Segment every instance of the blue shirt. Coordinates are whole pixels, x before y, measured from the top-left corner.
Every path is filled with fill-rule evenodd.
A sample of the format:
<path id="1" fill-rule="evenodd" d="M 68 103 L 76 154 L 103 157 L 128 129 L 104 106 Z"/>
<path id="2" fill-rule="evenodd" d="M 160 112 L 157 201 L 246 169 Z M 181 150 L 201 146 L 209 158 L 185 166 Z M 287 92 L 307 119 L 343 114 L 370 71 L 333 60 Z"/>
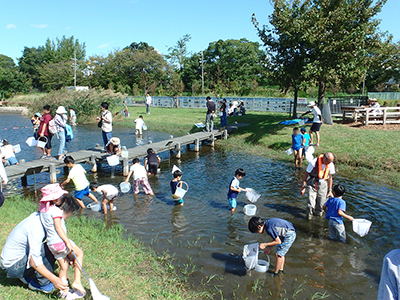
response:
<path id="1" fill-rule="evenodd" d="M 176 192 L 177 187 L 180 182 L 181 181 L 172 181 L 170 182 L 171 192 L 173 196 Z"/>
<path id="2" fill-rule="evenodd" d="M 230 198 L 236 199 L 239 193 L 240 192 L 232 191 L 231 188 L 232 187 L 236 189 L 239 189 L 239 184 L 240 184 L 239 180 L 235 177 L 231 180 L 229 187 L 229 190 L 227 195 L 229 199 Z"/>
<path id="3" fill-rule="evenodd" d="M 265 230 L 269 236 L 270 235 L 274 240 L 278 237 L 283 241 L 288 232 L 296 231 L 292 223 L 283 219 L 277 218 L 271 218 L 271 219 L 265 221 Z"/>
<path id="4" fill-rule="evenodd" d="M 343 217 L 339 216 L 338 214 L 338 210 L 346 211 L 346 203 L 343 199 L 337 198 L 329 198 L 325 204 L 324 206 L 327 207 L 326 218 L 326 219 L 331 220 L 333 220 L 340 224 L 343 224 Z"/>
<path id="5" fill-rule="evenodd" d="M 309 146 L 310 135 L 308 133 L 304 133 L 306 134 L 303 134 L 303 138 L 305 141 L 305 147 Z"/>
<path id="6" fill-rule="evenodd" d="M 292 138 L 293 146 L 291 147 L 295 150 L 299 150 L 302 146 L 302 135 L 300 134 L 294 135 L 293 133 Z"/>

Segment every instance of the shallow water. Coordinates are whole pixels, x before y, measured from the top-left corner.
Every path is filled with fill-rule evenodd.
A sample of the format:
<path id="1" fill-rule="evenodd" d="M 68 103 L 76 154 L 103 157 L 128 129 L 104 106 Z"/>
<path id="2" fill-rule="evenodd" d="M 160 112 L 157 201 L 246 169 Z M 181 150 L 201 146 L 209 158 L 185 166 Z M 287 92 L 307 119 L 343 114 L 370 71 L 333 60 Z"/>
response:
<path id="1" fill-rule="evenodd" d="M 330 294 L 329 299 L 376 299 L 379 277 L 383 256 L 392 249 L 400 247 L 400 243 L 397 234 L 400 227 L 400 191 L 359 179 L 335 176 L 335 182 L 346 186 L 347 212 L 357 218 L 365 218 L 373 222 L 370 233 L 361 239 L 352 231 L 350 222 L 345 221 L 349 244 L 343 245 L 329 240 L 328 225 L 325 219 L 305 220 L 306 197 L 300 197 L 298 192 L 303 174 L 290 165 L 260 157 L 247 155 L 225 150 L 215 150 L 208 146 L 203 146 L 200 153 L 184 152 L 181 160 L 170 159 L 168 152 L 162 154 L 161 175 L 149 179 L 156 195 L 152 197 L 144 195 L 123 194 L 116 200 L 117 210 L 106 218 L 100 213 L 85 210 L 85 215 L 103 219 L 108 223 L 120 223 L 126 228 L 128 233 L 136 236 L 159 253 L 167 251 L 174 256 L 174 263 L 182 273 L 189 276 L 189 283 L 201 289 L 205 286 L 213 290 L 220 289 L 225 298 L 271 299 L 286 298 L 308 299 L 317 292 Z M 271 240 L 265 235 L 251 234 L 247 229 L 248 217 L 243 214 L 242 209 L 248 202 L 243 194 L 239 196 L 237 213 L 231 215 L 226 197 L 229 182 L 237 167 L 245 168 L 247 174 L 241 183 L 241 187 L 251 187 L 262 195 L 257 203 L 258 215 L 265 217 L 279 217 L 291 221 L 297 230 L 297 238 L 287 256 L 284 276 L 272 278 L 267 274 L 246 271 L 239 257 L 244 244 Z M 175 206 L 169 192 L 170 171 L 175 163 L 184 173 L 183 179 L 190 185 L 183 207 Z M 93 125 L 77 126 L 77 137 L 70 149 L 85 148 L 101 142 L 100 131 Z M 88 180 L 118 185 L 123 179 L 120 173 L 110 179 L 110 169 L 105 167 L 97 174 L 88 174 Z M 120 137 L 127 146 L 134 146 L 137 142 L 131 130 L 115 127 L 114 135 Z M 8 190 L 31 195 L 34 187 L 21 188 L 18 181 L 13 181 Z M 149 137 L 155 141 L 168 138 L 168 134 L 150 132 L 141 143 L 146 143 Z M 18 143 L 18 137 L 24 141 L 26 137 L 24 129 L 8 137 L 13 144 Z M 37 185 L 42 186 L 48 182 L 48 174 L 40 174 Z M 24 149 L 20 156 L 35 157 L 34 152 Z M 21 122 L 26 119 L 13 115 L 10 121 Z M 0 136 L 7 138 L 9 131 L 0 130 Z M 5 118 L 0 114 L 0 128 L 4 127 Z M 274 260 L 274 249 L 270 255 L 272 265 Z M 61 169 L 60 180 L 65 176 Z"/>

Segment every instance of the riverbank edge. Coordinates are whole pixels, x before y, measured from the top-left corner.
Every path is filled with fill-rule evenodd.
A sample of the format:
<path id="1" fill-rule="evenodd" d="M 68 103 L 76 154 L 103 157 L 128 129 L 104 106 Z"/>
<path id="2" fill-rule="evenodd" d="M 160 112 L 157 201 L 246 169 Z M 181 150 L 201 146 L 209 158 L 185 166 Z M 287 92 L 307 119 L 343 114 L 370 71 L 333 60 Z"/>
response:
<path id="1" fill-rule="evenodd" d="M 179 276 L 175 268 L 172 264 L 172 258 L 166 253 L 159 255 L 145 246 L 136 238 L 126 235 L 122 225 L 115 225 L 107 226 L 104 221 L 75 216 L 67 220 L 68 236 L 85 251 L 84 267 L 89 277 L 93 279 L 102 294 L 106 295 L 112 299 L 201 299 L 210 298 L 210 294 L 206 292 L 198 292 L 188 287 L 186 283 L 187 279 Z M 0 249 L 2 249 L 8 236 L 17 224 L 37 209 L 38 205 L 30 199 L 19 196 L 6 197 L 4 204 L 0 209 L 0 225 L 2 229 L 0 237 Z M 17 279 L 7 279 L 4 271 L 0 269 L 0 299 L 49 299 L 49 296 L 29 290 Z M 82 281 L 88 292 L 90 286 L 82 275 Z M 68 275 L 69 280 L 73 279 L 73 272 L 70 268 Z M 59 298 L 55 290 L 50 297 L 54 299 Z"/>
<path id="2" fill-rule="evenodd" d="M 0 107 L 0 114 L 19 114 L 23 116 L 28 116 L 29 114 L 29 109 L 26 107 L 9 106 L 7 107 Z"/>

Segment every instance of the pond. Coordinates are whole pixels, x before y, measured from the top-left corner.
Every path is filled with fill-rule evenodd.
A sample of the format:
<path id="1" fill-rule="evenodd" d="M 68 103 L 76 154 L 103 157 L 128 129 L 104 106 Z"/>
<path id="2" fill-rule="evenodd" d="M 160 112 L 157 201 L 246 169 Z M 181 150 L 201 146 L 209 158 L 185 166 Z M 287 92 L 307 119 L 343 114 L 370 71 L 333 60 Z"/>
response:
<path id="1" fill-rule="evenodd" d="M 183 153 L 181 161 L 171 158 L 168 153 L 161 154 L 162 161 L 160 176 L 149 178 L 156 196 L 124 194 L 116 199 L 117 210 L 107 217 L 100 213 L 84 210 L 84 215 L 102 219 L 109 224 L 120 223 L 127 229 L 127 233 L 139 238 L 158 253 L 168 251 L 178 272 L 188 276 L 189 283 L 197 288 L 218 289 L 225 298 L 269 299 L 288 298 L 309 299 L 317 293 L 330 295 L 328 299 L 376 299 L 378 285 L 383 256 L 392 249 L 400 247 L 398 236 L 400 225 L 400 192 L 390 187 L 380 185 L 357 178 L 334 177 L 335 182 L 345 185 L 347 192 L 344 198 L 347 203 L 347 212 L 357 218 L 365 218 L 373 222 L 370 233 L 362 239 L 351 230 L 351 222 L 345 221 L 348 245 L 329 241 L 328 222 L 324 219 L 315 218 L 311 221 L 305 220 L 306 197 L 299 197 L 299 189 L 303 173 L 289 164 L 265 158 L 207 146 L 203 146 L 200 152 L 187 151 Z M 267 235 L 251 234 L 247 228 L 248 217 L 243 214 L 242 209 L 248 202 L 243 194 L 239 196 L 237 213 L 231 215 L 226 197 L 228 185 L 235 171 L 239 167 L 244 168 L 247 174 L 241 182 L 241 186 L 253 188 L 262 195 L 257 203 L 258 215 L 268 218 L 275 217 L 283 218 L 293 223 L 297 231 L 297 238 L 287 256 L 284 275 L 277 277 L 255 272 L 246 272 L 240 258 L 244 244 L 271 240 Z M 9 119 L 0 114 L 0 137 L 8 138 L 12 144 L 22 143 L 30 133 L 29 119 L 14 115 Z M 175 206 L 169 191 L 169 182 L 171 178 L 171 169 L 175 163 L 183 172 L 183 180 L 189 184 L 189 191 L 185 197 L 184 207 Z M 76 137 L 69 150 L 76 150 L 89 147 L 101 142 L 101 134 L 95 125 L 81 125 L 76 128 Z M 133 129 L 115 127 L 114 135 L 120 137 L 123 144 L 131 147 L 137 144 L 147 143 L 149 139 L 156 141 L 168 138 L 169 134 L 149 131 L 140 141 L 133 134 Z M 109 168 L 105 167 L 97 174 L 88 174 L 88 180 L 117 185 L 124 179 L 120 173 L 111 179 Z M 6 191 L 30 195 L 34 192 L 32 185 L 22 189 L 19 182 L 14 179 Z M 39 156 L 25 145 L 18 158 L 34 159 Z M 42 186 L 48 182 L 48 174 L 40 174 L 37 185 Z M 1 129 L 7 127 L 20 127 L 22 123 L 29 128 L 7 130 Z M 274 250 L 270 254 L 271 262 L 275 263 Z M 65 179 L 65 175 L 61 169 L 59 180 Z"/>

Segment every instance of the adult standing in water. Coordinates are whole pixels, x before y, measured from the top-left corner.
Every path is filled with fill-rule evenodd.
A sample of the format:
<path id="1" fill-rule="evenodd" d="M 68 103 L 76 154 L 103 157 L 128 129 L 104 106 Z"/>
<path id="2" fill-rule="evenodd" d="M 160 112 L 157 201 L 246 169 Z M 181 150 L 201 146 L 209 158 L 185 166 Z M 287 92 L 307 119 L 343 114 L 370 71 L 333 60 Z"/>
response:
<path id="1" fill-rule="evenodd" d="M 66 147 L 66 126 L 68 118 L 67 116 L 67 112 L 64 106 L 59 106 L 56 111 L 56 114 L 54 118 L 54 121 L 57 127 L 57 132 L 60 144 L 59 145 L 58 156 L 58 160 L 63 161 L 65 157 Z"/>
<path id="2" fill-rule="evenodd" d="M 152 97 L 148 94 L 150 93 L 147 93 L 146 98 L 146 114 L 150 114 L 151 113 Z"/>
<path id="3" fill-rule="evenodd" d="M 209 96 L 207 96 L 206 101 L 207 99 L 206 107 L 207 105 L 206 123 L 206 131 L 208 132 L 212 132 L 213 130 L 214 125 L 213 121 L 214 117 L 214 114 L 216 110 L 216 106 Z M 210 128 L 210 124 L 211 122 L 211 126 Z"/>
<path id="4" fill-rule="evenodd" d="M 307 219 L 310 220 L 313 215 L 319 216 L 323 216 L 323 207 L 328 197 L 333 197 L 332 186 L 333 181 L 332 177 L 335 173 L 334 156 L 331 152 L 327 152 L 310 161 L 310 162 L 303 177 L 303 183 L 300 192 L 303 196 L 307 190 L 308 195 L 307 214 Z"/>
<path id="5" fill-rule="evenodd" d="M 100 117 L 97 117 L 98 123 L 98 127 L 100 127 L 102 131 L 102 134 L 104 146 L 104 151 L 107 152 L 107 148 L 106 147 L 109 141 L 112 137 L 112 115 L 110 111 L 108 110 L 109 106 L 110 105 L 106 102 L 101 103 L 101 108 L 102 112 Z"/>
<path id="6" fill-rule="evenodd" d="M 312 109 L 305 114 L 312 112 L 313 116 L 313 124 L 310 130 L 310 144 L 314 144 L 313 141 L 313 133 L 315 133 L 316 139 L 316 144 L 314 145 L 319 146 L 320 144 L 320 130 L 322 123 L 322 115 L 321 111 L 314 101 L 311 101 L 308 106 Z"/>
<path id="7" fill-rule="evenodd" d="M 51 143 L 52 135 L 49 130 L 49 124 L 52 119 L 52 117 L 50 113 L 51 112 L 51 108 L 48 104 L 43 107 L 43 113 L 41 118 L 40 119 L 39 136 L 39 140 L 46 141 L 46 144 L 44 148 L 42 148 L 43 154 L 44 155 L 40 158 L 46 159 L 47 158 L 51 158 L 51 150 L 52 146 Z"/>

